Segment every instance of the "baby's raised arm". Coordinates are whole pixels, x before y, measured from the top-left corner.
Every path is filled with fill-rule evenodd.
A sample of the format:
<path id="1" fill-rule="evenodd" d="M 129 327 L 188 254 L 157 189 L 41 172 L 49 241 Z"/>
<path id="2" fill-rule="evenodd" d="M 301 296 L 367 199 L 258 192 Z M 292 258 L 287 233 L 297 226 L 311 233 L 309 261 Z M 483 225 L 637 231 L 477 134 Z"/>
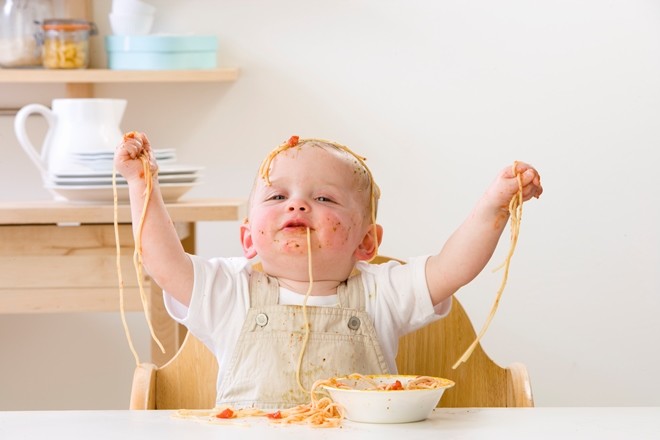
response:
<path id="1" fill-rule="evenodd" d="M 148 139 L 144 133 L 131 133 L 125 136 L 115 153 L 114 163 L 118 172 L 124 176 L 128 184 L 134 237 L 141 240 L 141 248 L 144 267 L 157 284 L 180 302 L 189 305 L 193 284 L 193 271 L 192 264 L 182 245 L 167 211 L 160 190 L 157 177 L 157 165 Z M 147 175 L 152 174 L 152 189 L 146 209 L 144 205 L 147 194 Z M 143 159 L 147 159 L 151 173 L 145 173 Z M 138 229 L 143 216 L 142 231 Z"/>
<path id="2" fill-rule="evenodd" d="M 538 198 L 543 191 L 538 173 L 532 166 L 518 161 L 515 165 L 515 173 L 512 166 L 504 168 L 479 201 L 470 215 L 451 236 L 442 248 L 440 253 L 429 258 L 426 268 L 426 278 L 434 305 L 454 294 L 460 288 L 474 279 L 483 269 L 490 259 L 509 218 L 509 203 L 519 188 L 517 174 L 521 175 L 523 190 L 523 202 L 533 197 Z"/>

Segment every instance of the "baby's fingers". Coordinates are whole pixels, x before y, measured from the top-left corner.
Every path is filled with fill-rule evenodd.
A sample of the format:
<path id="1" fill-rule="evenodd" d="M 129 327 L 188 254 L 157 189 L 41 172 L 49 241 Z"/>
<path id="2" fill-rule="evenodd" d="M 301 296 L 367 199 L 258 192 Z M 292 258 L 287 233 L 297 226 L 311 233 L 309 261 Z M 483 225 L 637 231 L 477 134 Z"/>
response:
<path id="1" fill-rule="evenodd" d="M 543 191 L 543 189 L 540 180 L 540 176 L 536 170 L 532 168 L 528 168 L 521 176 L 523 188 L 523 199 L 528 200 L 533 197 L 539 198 Z"/>
<path id="2" fill-rule="evenodd" d="M 142 142 L 137 139 L 131 138 L 129 139 L 125 139 L 120 145 L 120 149 L 123 149 L 128 156 L 132 159 L 138 158 L 142 151 Z"/>
<path id="3" fill-rule="evenodd" d="M 146 152 L 150 152 L 150 144 L 145 134 L 133 131 L 125 134 L 122 142 L 119 147 L 122 151 L 123 149 L 125 153 L 131 159 L 137 159 Z"/>
<path id="4" fill-rule="evenodd" d="M 151 150 L 151 146 L 149 141 L 145 133 L 133 131 L 134 132 L 127 133 L 124 137 L 125 140 L 130 139 L 132 139 L 136 141 L 141 145 L 142 149 L 147 150 L 147 151 Z"/>
<path id="5" fill-rule="evenodd" d="M 126 149 L 131 155 L 137 151 L 141 149 L 143 143 L 140 137 L 138 132 L 133 131 L 124 134 L 122 143 L 122 147 Z"/>

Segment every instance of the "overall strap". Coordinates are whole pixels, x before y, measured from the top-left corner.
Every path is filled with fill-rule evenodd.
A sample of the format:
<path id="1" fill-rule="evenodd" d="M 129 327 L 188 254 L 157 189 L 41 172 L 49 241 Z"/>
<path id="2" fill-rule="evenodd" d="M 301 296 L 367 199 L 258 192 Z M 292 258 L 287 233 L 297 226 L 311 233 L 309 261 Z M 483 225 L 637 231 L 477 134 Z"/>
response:
<path id="1" fill-rule="evenodd" d="M 250 307 L 258 307 L 268 305 L 275 305 L 279 303 L 279 284 L 276 278 L 268 276 L 264 272 L 257 270 L 253 270 L 250 275 Z M 347 308 L 361 311 L 365 311 L 365 298 L 361 275 L 358 271 L 348 279 L 340 284 L 337 289 L 338 302 L 340 308 Z"/>
<path id="2" fill-rule="evenodd" d="M 355 273 L 349 279 L 339 285 L 337 289 L 338 300 L 340 308 L 355 309 L 353 310 L 364 311 L 365 309 L 365 300 L 364 289 L 360 272 Z"/>
<path id="3" fill-rule="evenodd" d="M 250 275 L 250 307 L 260 307 L 268 305 L 276 305 L 279 301 L 279 285 L 276 278 L 267 276 L 264 272 L 257 270 L 253 270 Z"/>

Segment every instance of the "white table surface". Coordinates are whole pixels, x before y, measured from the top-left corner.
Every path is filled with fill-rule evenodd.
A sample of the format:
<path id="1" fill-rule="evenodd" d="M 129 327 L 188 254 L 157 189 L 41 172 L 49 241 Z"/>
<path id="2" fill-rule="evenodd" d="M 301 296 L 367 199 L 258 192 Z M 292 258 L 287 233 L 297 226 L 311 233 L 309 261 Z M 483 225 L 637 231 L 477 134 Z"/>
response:
<path id="1" fill-rule="evenodd" d="M 28 439 L 118 439 L 122 440 L 137 439 L 196 439 L 286 440 L 303 439 L 377 439 L 381 440 L 446 439 L 554 439 L 660 439 L 660 407 L 630 407 L 568 408 L 538 407 L 525 408 L 436 409 L 427 421 L 407 424 L 366 424 L 344 421 L 341 428 L 318 429 L 302 426 L 276 426 L 263 419 L 244 419 L 220 425 L 174 418 L 171 411 L 8 411 L 0 412 L 0 440 Z"/>

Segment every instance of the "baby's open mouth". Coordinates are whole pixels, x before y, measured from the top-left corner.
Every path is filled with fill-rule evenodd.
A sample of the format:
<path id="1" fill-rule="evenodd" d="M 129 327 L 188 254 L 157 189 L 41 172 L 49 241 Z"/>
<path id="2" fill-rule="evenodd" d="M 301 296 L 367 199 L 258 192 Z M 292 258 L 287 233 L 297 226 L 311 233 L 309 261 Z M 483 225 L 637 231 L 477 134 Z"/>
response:
<path id="1" fill-rule="evenodd" d="M 305 230 L 309 227 L 308 226 L 307 224 L 301 221 L 289 221 L 284 225 L 283 229 L 300 229 Z"/>

